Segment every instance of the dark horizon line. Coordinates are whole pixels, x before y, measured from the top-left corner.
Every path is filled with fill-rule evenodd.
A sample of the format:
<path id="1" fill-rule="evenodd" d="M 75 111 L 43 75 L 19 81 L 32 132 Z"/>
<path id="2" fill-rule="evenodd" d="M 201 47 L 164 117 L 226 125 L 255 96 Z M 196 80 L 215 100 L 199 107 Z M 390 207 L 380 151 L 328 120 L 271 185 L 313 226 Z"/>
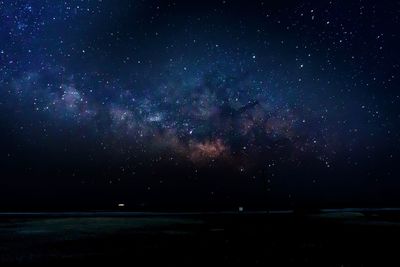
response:
<path id="1" fill-rule="evenodd" d="M 295 214 L 300 213 L 309 214 L 344 213 L 350 213 L 357 212 L 361 213 L 366 212 L 370 213 L 373 212 L 400 212 L 400 207 L 398 208 L 337 208 L 325 209 L 303 210 L 290 209 L 284 210 L 267 210 L 253 211 L 251 210 L 247 211 L 243 210 L 231 211 L 183 211 L 179 212 L 175 211 L 171 212 L 151 211 L 132 211 L 110 210 L 84 211 L 38 211 L 16 212 L 0 212 L 0 217 L 7 217 L 11 216 L 20 217 L 32 216 L 39 217 L 56 217 L 67 216 L 90 217 L 98 216 L 111 217 L 128 217 L 151 216 L 168 216 L 213 215 L 239 215 L 237 214 L 250 215 L 287 214 Z"/>

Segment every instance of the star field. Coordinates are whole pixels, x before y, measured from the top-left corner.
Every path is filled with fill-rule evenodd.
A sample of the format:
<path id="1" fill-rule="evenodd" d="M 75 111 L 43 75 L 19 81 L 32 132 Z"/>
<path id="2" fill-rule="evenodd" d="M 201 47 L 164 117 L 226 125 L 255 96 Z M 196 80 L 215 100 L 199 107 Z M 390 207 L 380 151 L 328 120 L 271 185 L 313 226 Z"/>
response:
<path id="1" fill-rule="evenodd" d="M 350 194 L 361 202 L 373 198 L 379 202 L 381 194 L 391 195 L 398 183 L 393 179 L 398 172 L 399 124 L 399 27 L 400 5 L 394 1 L 220 1 L 117 1 L 97 0 L 61 1 L 0 1 L 0 102 L 2 133 L 3 185 L 13 190 L 22 184 L 60 193 L 68 201 L 71 195 L 56 186 L 64 184 L 76 189 L 81 196 L 93 195 L 98 200 L 100 192 L 110 192 L 106 201 L 129 200 L 136 205 L 157 205 L 167 195 L 171 194 L 185 199 L 222 205 L 247 201 L 255 206 L 264 205 L 266 196 L 274 203 L 325 202 L 348 201 Z"/>

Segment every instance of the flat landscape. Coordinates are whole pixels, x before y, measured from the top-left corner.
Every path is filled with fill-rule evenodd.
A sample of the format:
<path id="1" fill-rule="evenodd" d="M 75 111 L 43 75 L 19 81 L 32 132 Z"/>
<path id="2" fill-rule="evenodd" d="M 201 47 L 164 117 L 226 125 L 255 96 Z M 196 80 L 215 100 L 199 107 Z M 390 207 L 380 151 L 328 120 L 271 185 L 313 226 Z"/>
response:
<path id="1" fill-rule="evenodd" d="M 165 266 L 206 266 L 217 265 L 268 266 L 394 266 L 400 263 L 398 252 L 400 248 L 400 213 L 396 210 L 385 209 L 377 210 L 332 210 L 315 213 L 300 213 L 291 211 L 242 213 L 144 213 L 115 212 L 71 213 L 4 213 L 0 215 L 0 266 L 13 266 L 17 265 L 30 266 L 36 265 L 71 266 L 77 264 L 110 264 L 144 266 L 159 264 Z"/>

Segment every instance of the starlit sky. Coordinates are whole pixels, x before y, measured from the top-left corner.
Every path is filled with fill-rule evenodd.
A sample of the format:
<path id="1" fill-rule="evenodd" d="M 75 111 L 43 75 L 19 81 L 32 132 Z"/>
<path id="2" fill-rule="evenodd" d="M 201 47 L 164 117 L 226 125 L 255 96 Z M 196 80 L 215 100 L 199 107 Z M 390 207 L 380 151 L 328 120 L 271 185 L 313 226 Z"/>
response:
<path id="1" fill-rule="evenodd" d="M 253 209 L 310 207 L 393 206 L 400 204 L 399 158 L 400 86 L 400 3 L 396 1 L 335 1 L 266 1 L 218 0 L 214 1 L 154 0 L 2 0 L 0 4 L 0 163 L 0 209 L 105 209 L 122 207 L 133 210 L 227 210 L 240 206 Z"/>

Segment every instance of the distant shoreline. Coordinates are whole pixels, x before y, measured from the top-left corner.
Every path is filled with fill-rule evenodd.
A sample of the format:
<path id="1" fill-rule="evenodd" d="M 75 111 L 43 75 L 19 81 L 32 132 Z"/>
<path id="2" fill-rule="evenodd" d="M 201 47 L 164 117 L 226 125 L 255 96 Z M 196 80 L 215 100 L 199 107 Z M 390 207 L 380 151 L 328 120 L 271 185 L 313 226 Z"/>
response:
<path id="1" fill-rule="evenodd" d="M 122 217 L 131 217 L 154 216 L 186 216 L 209 215 L 252 215 L 285 214 L 297 214 L 301 212 L 294 210 L 267 210 L 263 211 L 234 211 L 190 212 L 151 212 L 119 211 L 74 211 L 62 212 L 58 211 L 52 212 L 53 211 L 39 212 L 0 212 L 0 217 L 52 217 Z M 324 209 L 309 211 L 304 211 L 300 213 L 309 214 L 344 213 L 351 213 L 358 212 L 362 213 L 387 212 L 400 212 L 400 208 L 344 208 L 342 209 Z"/>

